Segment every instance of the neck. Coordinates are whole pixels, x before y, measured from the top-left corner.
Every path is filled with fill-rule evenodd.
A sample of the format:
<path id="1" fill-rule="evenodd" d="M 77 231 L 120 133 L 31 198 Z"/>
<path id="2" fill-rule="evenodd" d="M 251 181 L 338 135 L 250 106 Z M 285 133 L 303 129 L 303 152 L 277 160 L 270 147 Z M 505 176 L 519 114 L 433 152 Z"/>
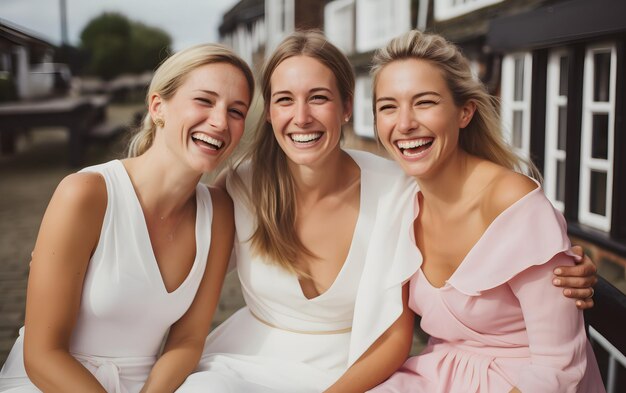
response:
<path id="1" fill-rule="evenodd" d="M 462 200 L 464 190 L 472 169 L 474 167 L 473 158 L 461 149 L 457 149 L 437 170 L 435 173 L 423 178 L 416 178 L 419 185 L 424 201 L 428 201 L 429 207 L 438 210 L 445 211 Z"/>
<path id="2" fill-rule="evenodd" d="M 168 218 L 182 211 L 186 205 L 195 194 L 195 188 L 200 179 L 202 174 L 182 164 L 180 159 L 173 156 L 172 152 L 153 144 L 142 156 L 123 160 L 145 214 L 164 219 Z"/>
<path id="3" fill-rule="evenodd" d="M 352 164 L 358 172 L 358 169 L 347 153 L 338 148 L 320 163 L 316 163 L 314 166 L 304 165 L 298 165 L 290 161 L 288 162 L 289 169 L 294 180 L 296 194 L 299 200 L 319 200 L 342 189 L 346 184 L 350 182 L 352 171 Z"/>

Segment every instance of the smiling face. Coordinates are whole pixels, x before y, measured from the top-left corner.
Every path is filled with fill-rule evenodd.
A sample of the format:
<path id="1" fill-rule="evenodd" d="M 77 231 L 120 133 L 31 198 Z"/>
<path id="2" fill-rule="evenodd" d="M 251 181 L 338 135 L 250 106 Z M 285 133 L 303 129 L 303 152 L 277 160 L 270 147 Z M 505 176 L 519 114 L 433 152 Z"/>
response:
<path id="1" fill-rule="evenodd" d="M 430 62 L 418 59 L 405 59 L 393 61 L 380 70 L 375 88 L 376 103 L 375 101 L 376 123 L 379 138 L 387 150 L 401 166 L 408 175 L 425 179 L 437 174 L 439 169 L 459 148 L 458 143 L 460 128 L 465 128 L 472 118 L 474 105 L 470 103 L 458 107 L 455 103 L 441 71 Z"/>
<path id="2" fill-rule="evenodd" d="M 229 63 L 212 63 L 197 68 L 190 72 L 170 99 L 164 100 L 156 93 L 151 97 L 150 110 L 153 119 L 164 119 L 165 127 L 157 132 L 157 140 L 161 133 L 168 149 L 187 163 L 191 168 L 203 172 L 211 171 L 227 158 L 238 143 L 244 131 L 245 121 L 251 98 L 248 83 L 241 70 Z"/>
<path id="3" fill-rule="evenodd" d="M 291 162 L 300 165 L 312 165 L 322 163 L 324 158 L 339 152 L 339 143 L 341 135 L 341 126 L 351 114 L 351 104 L 342 102 L 336 79 L 331 70 L 319 61 L 309 56 L 294 56 L 282 61 L 272 73 L 270 81 L 271 88 L 268 106 L 267 121 L 271 123 L 276 140 Z"/>

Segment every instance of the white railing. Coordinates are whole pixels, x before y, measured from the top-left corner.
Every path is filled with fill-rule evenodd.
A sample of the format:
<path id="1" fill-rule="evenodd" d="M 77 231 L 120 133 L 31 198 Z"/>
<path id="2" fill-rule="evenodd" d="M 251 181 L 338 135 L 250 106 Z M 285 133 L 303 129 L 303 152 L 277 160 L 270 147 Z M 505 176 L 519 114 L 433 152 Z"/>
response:
<path id="1" fill-rule="evenodd" d="M 604 348 L 608 352 L 609 356 L 607 375 L 607 384 L 606 389 L 607 393 L 617 393 L 616 387 L 617 369 L 617 365 L 618 361 L 623 367 L 626 367 L 626 356 L 622 353 L 592 326 L 589 326 L 589 336 L 592 342 L 597 344 Z"/>

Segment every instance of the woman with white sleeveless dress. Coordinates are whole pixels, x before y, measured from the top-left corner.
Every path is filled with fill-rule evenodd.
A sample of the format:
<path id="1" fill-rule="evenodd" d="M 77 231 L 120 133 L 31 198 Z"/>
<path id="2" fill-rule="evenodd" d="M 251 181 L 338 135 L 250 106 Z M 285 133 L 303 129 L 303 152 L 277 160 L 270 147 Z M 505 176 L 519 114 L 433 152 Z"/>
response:
<path id="1" fill-rule="evenodd" d="M 41 391 L 126 393 L 175 390 L 196 365 L 218 300 L 234 237 L 232 202 L 222 190 L 209 188 L 199 183 L 202 174 L 216 168 L 232 151 L 241 137 L 254 86 L 252 74 L 247 65 L 229 50 L 217 45 L 198 45 L 173 55 L 158 68 L 150 85 L 147 101 L 149 112 L 140 131 L 131 142 L 129 158 L 86 168 L 65 178 L 58 187 L 45 214 L 34 250 L 28 287 L 25 325 L 0 374 L 0 392 L 34 392 Z"/>
<path id="2" fill-rule="evenodd" d="M 392 162 L 368 153 L 342 150 L 340 146 L 341 128 L 351 117 L 354 86 L 353 70 L 345 56 L 318 32 L 296 32 L 287 37 L 270 57 L 262 73 L 261 88 L 265 102 L 266 118 L 261 122 L 247 157 L 224 181 L 234 203 L 236 230 L 235 253 L 238 274 L 247 306 L 235 314 L 209 335 L 197 372 L 190 375 L 177 392 L 362 392 L 384 381 L 406 358 L 411 344 L 413 323 L 406 304 L 408 288 L 404 285 L 417 269 L 417 252 L 408 233 L 400 233 L 414 218 L 409 207 L 418 187 Z"/>

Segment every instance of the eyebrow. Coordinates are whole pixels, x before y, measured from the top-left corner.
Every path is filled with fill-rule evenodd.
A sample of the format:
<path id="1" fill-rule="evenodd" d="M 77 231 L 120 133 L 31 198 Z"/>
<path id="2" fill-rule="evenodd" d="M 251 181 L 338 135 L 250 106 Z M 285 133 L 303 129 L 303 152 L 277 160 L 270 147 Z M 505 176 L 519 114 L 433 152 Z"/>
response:
<path id="1" fill-rule="evenodd" d="M 201 89 L 197 89 L 193 91 L 201 92 L 217 97 L 219 97 L 219 94 L 216 92 L 211 90 Z M 234 103 L 240 105 L 245 106 L 243 107 L 248 108 L 248 104 L 240 100 L 235 100 Z"/>
<path id="2" fill-rule="evenodd" d="M 421 92 L 416 94 L 411 97 L 412 100 L 428 95 L 434 95 L 440 97 L 442 95 L 434 91 L 427 91 L 425 92 Z M 377 103 L 381 101 L 396 101 L 396 99 L 392 97 L 381 97 L 376 99 Z"/>
<path id="3" fill-rule="evenodd" d="M 329 88 L 323 87 L 318 87 L 310 89 L 308 93 L 310 94 L 322 91 L 328 92 L 328 93 L 332 94 L 332 92 Z M 287 90 L 280 90 L 282 91 L 278 91 L 272 94 L 272 97 L 277 95 L 284 94 L 292 94 L 291 91 Z"/>

